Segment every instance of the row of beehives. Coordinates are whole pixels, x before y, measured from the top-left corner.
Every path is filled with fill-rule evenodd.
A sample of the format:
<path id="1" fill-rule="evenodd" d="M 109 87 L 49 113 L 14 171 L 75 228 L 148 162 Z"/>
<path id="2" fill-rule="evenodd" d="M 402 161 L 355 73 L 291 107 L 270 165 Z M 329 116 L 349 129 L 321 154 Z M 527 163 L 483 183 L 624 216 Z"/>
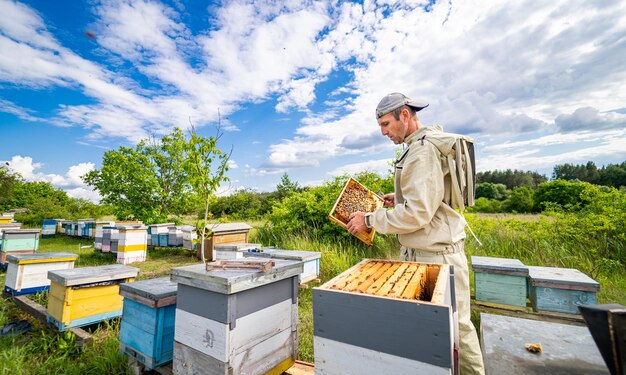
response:
<path id="1" fill-rule="evenodd" d="M 235 367 L 235 373 L 266 373 L 271 370 L 280 373 L 294 362 L 297 348 L 297 304 L 298 282 L 309 277 L 302 274 L 308 261 L 319 262 L 320 253 L 269 249 L 266 258 L 252 258 L 242 261 L 248 264 L 258 259 L 274 261 L 274 267 L 266 272 L 253 269 L 235 270 L 227 268 L 207 271 L 203 264 L 172 269 L 172 282 L 165 278 L 132 282 L 139 271 L 135 268 L 119 265 L 72 268 L 77 255 L 69 253 L 57 253 L 11 256 L 4 291 L 14 295 L 33 293 L 49 289 L 48 321 L 60 330 L 87 325 L 122 315 L 120 334 L 121 350 L 141 362 L 148 369 L 167 363 L 174 357 L 175 373 L 210 372 L 228 373 Z M 222 251 L 244 251 L 241 247 L 235 250 L 231 247 Z M 292 254 L 279 257 L 279 251 Z"/>
<path id="2" fill-rule="evenodd" d="M 572 269 L 549 267 L 527 266 L 517 259 L 472 256 L 471 260 L 474 277 L 477 303 L 486 304 L 505 305 L 524 309 L 527 305 L 526 299 L 530 298 L 533 309 L 538 312 L 554 312 L 572 314 L 580 314 L 578 306 L 596 304 L 596 294 L 600 287 L 599 283 L 576 269 Z"/>

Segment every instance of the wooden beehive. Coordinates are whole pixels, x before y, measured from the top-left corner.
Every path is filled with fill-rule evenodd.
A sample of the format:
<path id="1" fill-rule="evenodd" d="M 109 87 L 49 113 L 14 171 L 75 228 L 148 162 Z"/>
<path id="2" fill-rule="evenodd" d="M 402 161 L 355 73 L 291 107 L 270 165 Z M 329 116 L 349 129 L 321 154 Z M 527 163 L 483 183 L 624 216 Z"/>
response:
<path id="1" fill-rule="evenodd" d="M 177 289 L 177 284 L 166 278 L 153 279 L 121 284 L 120 293 L 124 298 L 123 312 L 120 329 L 120 351 L 134 358 L 143 364 L 147 371 L 172 361 L 173 354 L 174 332 Z"/>
<path id="2" fill-rule="evenodd" d="M 103 266 L 77 268 L 65 270 L 49 271 L 47 276 L 51 281 L 50 291 L 48 296 L 47 321 L 57 327 L 60 331 L 64 331 L 71 327 L 78 327 L 93 324 L 108 319 L 122 316 L 123 298 L 119 293 L 119 284 L 132 281 L 140 271 L 136 268 L 123 265 L 115 264 Z"/>
<path id="3" fill-rule="evenodd" d="M 204 264 L 172 268 L 171 277 L 178 285 L 173 371 L 177 374 L 216 374 L 233 375 L 279 374 L 294 363 L 297 351 L 298 297 L 298 276 L 303 270 L 302 262 L 275 259 L 275 266 L 266 272 L 254 269 L 220 269 L 207 271 Z M 246 258 L 235 263 L 254 261 Z"/>
<path id="4" fill-rule="evenodd" d="M 476 301 L 485 305 L 496 304 L 526 308 L 528 267 L 520 261 L 516 259 L 473 256 L 471 258 L 472 269 L 474 274 L 476 297 Z"/>
<path id="5" fill-rule="evenodd" d="M 102 252 L 102 248 L 104 227 L 109 227 L 111 226 L 115 223 L 111 221 L 96 221 L 95 224 L 95 230 L 94 249 Z M 110 238 L 109 240 L 109 245 L 110 243 Z"/>
<path id="6" fill-rule="evenodd" d="M 194 241 L 197 240 L 197 231 L 195 227 L 193 226 L 183 226 L 180 228 L 182 232 L 182 247 L 189 250 L 194 250 L 198 243 L 194 244 Z"/>
<path id="7" fill-rule="evenodd" d="M 221 223 L 219 224 L 210 224 L 205 227 L 211 230 L 212 234 L 209 238 L 205 238 L 205 257 L 209 260 L 215 260 L 214 251 L 214 246 L 220 244 L 248 243 L 249 232 L 252 227 L 245 223 Z M 196 253 L 198 259 L 201 259 L 201 247 L 198 246 Z"/>
<path id="8" fill-rule="evenodd" d="M 127 225 L 119 227 L 119 239 L 117 255 L 117 263 L 124 264 L 129 264 L 135 262 L 143 262 L 146 260 L 147 248 L 147 231 L 145 226 L 141 225 Z"/>
<path id="9" fill-rule="evenodd" d="M 2 240 L 3 232 L 6 230 L 16 229 L 20 229 L 22 224 L 20 223 L 0 223 L 0 252 L 2 249 Z"/>
<path id="10" fill-rule="evenodd" d="M 251 243 L 235 243 L 231 244 L 219 244 L 214 246 L 215 256 L 215 260 L 229 260 L 242 259 L 244 258 L 244 254 L 250 251 L 260 251 L 261 247 L 261 244 Z"/>
<path id="11" fill-rule="evenodd" d="M 529 266 L 529 295 L 534 309 L 539 312 L 545 311 L 572 314 L 580 314 L 578 306 L 583 305 L 591 305 L 596 304 L 596 294 L 600 288 L 600 284 L 578 270 L 574 269 Z"/>
<path id="12" fill-rule="evenodd" d="M 243 256 L 250 257 L 255 257 L 277 259 L 295 260 L 303 262 L 303 271 L 299 276 L 299 282 L 302 284 L 317 279 L 319 275 L 321 252 L 306 251 L 300 250 L 287 250 L 272 248 L 261 248 L 261 251 L 246 252 Z"/>
<path id="13" fill-rule="evenodd" d="M 70 269 L 74 268 L 74 262 L 79 256 L 73 253 L 59 252 L 55 253 L 23 254 L 11 254 L 7 256 L 8 267 L 5 282 L 4 291 L 9 294 L 15 296 L 35 293 L 48 290 L 50 286 L 50 281 L 48 278 L 48 271 Z"/>
<path id="14" fill-rule="evenodd" d="M 151 245 L 154 247 L 168 247 L 168 239 L 169 227 L 175 225 L 174 223 L 161 223 L 159 224 L 153 224 L 149 226 L 150 230 L 149 228 L 151 239 Z"/>
<path id="15" fill-rule="evenodd" d="M 38 248 L 39 242 L 40 229 L 5 229 L 2 234 L 2 238 L 0 241 L 1 246 L 0 257 L 0 265 L 5 266 L 7 265 L 6 256 L 9 254 L 32 254 L 36 252 Z"/>
<path id="16" fill-rule="evenodd" d="M 436 374 L 453 374 L 456 368 L 455 350 L 458 346 L 458 323 L 455 318 L 454 277 L 452 267 L 448 265 L 366 259 L 323 285 L 313 289 L 314 335 L 315 364 L 316 374 Z"/>
<path id="17" fill-rule="evenodd" d="M 42 238 L 49 238 L 53 237 L 56 233 L 57 223 L 57 221 L 53 219 L 47 219 L 42 221 Z"/>
<path id="18" fill-rule="evenodd" d="M 368 212 L 372 212 L 382 207 L 384 202 L 382 198 L 372 192 L 353 178 L 349 178 L 342 190 L 336 202 L 328 216 L 330 220 L 346 229 L 350 214 L 357 211 Z M 375 233 L 375 229 L 371 228 L 366 231 L 355 234 L 356 237 L 368 245 L 372 244 Z"/>

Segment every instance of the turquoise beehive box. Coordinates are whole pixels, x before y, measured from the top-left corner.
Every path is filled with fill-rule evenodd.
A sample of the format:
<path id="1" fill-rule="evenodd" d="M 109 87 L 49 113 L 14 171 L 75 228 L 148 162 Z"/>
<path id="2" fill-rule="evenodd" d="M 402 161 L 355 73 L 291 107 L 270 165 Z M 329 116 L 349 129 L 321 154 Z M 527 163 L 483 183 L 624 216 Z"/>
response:
<path id="1" fill-rule="evenodd" d="M 596 294 L 600 287 L 599 283 L 578 270 L 574 269 L 547 267 L 529 267 L 529 294 L 534 309 L 539 312 L 554 312 L 572 314 L 580 314 L 578 306 L 583 305 L 592 305 L 596 304 Z"/>
<path id="2" fill-rule="evenodd" d="M 120 293 L 124 298 L 124 303 L 122 319 L 120 330 L 120 348 L 121 352 L 130 356 L 143 364 L 146 370 L 150 370 L 172 361 L 174 340 L 175 318 L 177 291 L 177 283 L 170 281 L 168 277 L 121 284 Z"/>
<path id="3" fill-rule="evenodd" d="M 476 301 L 485 304 L 498 304 L 526 308 L 528 267 L 520 261 L 516 259 L 476 256 L 472 256 L 471 261 L 475 284 Z"/>

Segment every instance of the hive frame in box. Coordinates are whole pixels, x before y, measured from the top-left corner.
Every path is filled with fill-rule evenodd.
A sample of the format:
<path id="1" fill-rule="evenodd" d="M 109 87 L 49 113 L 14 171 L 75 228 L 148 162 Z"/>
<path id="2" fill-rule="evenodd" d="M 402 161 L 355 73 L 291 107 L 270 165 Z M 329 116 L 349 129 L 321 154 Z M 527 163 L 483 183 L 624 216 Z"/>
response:
<path id="1" fill-rule="evenodd" d="M 337 206 L 341 200 L 346 190 L 347 189 L 357 184 L 367 191 L 370 197 L 372 197 L 376 205 L 376 210 L 382 207 L 384 202 L 382 198 L 372 192 L 363 185 L 356 180 L 354 178 L 350 177 L 344 186 L 328 216 L 330 220 L 334 222 L 347 230 L 347 226 L 345 223 L 335 216 L 335 213 Z M 362 241 L 368 245 L 372 245 L 373 240 L 375 233 L 375 229 L 371 228 L 370 232 L 361 232 L 354 234 L 358 239 Z"/>
<path id="2" fill-rule="evenodd" d="M 455 352 L 458 348 L 458 319 L 454 294 L 454 271 L 450 265 L 366 259 L 318 288 L 313 288 L 315 367 L 318 374 L 337 374 L 350 373 L 368 375 L 387 373 L 390 367 L 395 375 L 421 373 L 454 375 L 458 368 L 458 358 Z M 392 297 L 403 290 L 394 288 L 396 283 L 404 284 L 408 288 L 408 279 L 403 279 L 406 269 L 417 264 L 418 268 L 412 275 L 418 275 L 422 279 L 427 273 L 428 300 Z M 365 270 L 369 262 L 382 265 L 381 272 L 388 262 L 390 266 L 366 289 L 374 288 L 376 293 L 385 289 L 384 295 L 375 295 L 353 289 L 378 272 Z M 385 276 L 389 270 L 394 276 Z M 403 292 L 397 296 L 405 297 Z M 394 285 L 391 289 L 388 281 Z"/>

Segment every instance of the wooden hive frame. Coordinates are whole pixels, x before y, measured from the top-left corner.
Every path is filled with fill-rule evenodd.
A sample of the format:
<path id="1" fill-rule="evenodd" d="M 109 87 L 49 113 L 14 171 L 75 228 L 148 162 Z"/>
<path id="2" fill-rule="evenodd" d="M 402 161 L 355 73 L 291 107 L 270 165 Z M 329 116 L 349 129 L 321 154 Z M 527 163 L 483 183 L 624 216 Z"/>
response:
<path id="1" fill-rule="evenodd" d="M 351 293 L 367 294 L 380 297 L 409 300 L 416 300 L 438 304 L 446 304 L 445 293 L 441 288 L 445 283 L 439 281 L 449 277 L 448 269 L 438 264 L 418 263 L 389 260 L 365 259 L 355 266 L 332 279 L 319 288 Z"/>
<path id="2" fill-rule="evenodd" d="M 328 216 L 330 220 L 344 228 L 347 229 L 347 222 L 338 217 L 337 212 L 337 207 L 344 198 L 349 190 L 355 189 L 365 190 L 368 194 L 375 206 L 374 211 L 382 207 L 384 202 L 382 198 L 372 192 L 352 177 L 350 177 L 343 188 Z M 368 245 L 372 245 L 373 240 L 375 233 L 375 229 L 371 228 L 369 231 L 361 232 L 354 234 L 357 238 Z"/>

